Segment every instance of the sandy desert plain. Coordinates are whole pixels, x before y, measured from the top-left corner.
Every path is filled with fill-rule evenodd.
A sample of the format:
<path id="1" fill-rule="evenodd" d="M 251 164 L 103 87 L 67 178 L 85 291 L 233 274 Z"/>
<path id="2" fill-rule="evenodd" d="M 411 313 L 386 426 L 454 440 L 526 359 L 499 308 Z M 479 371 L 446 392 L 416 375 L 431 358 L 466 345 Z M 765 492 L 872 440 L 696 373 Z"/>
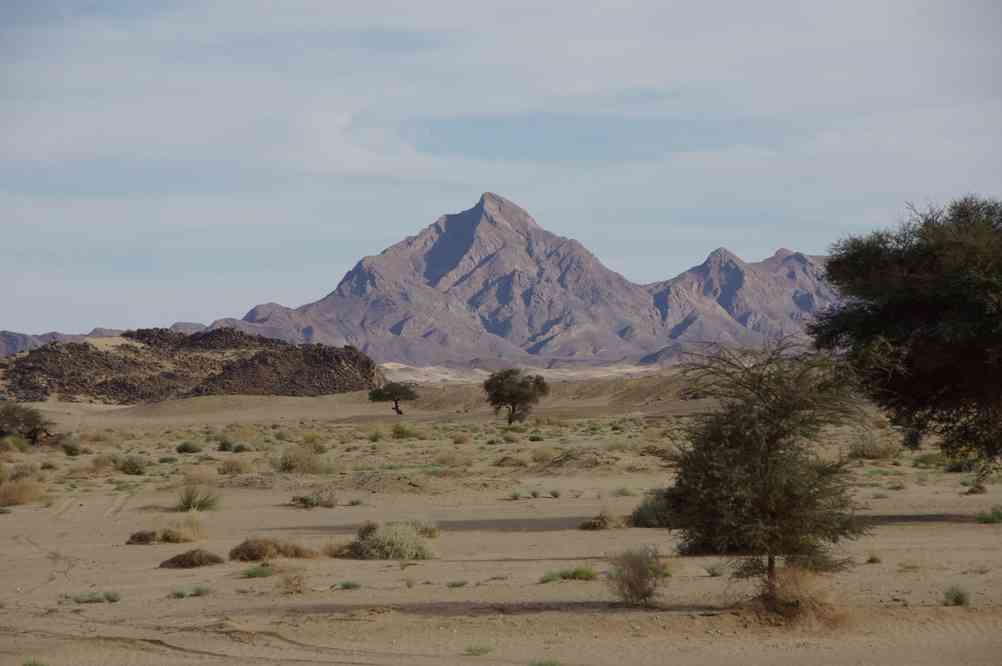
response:
<path id="1" fill-rule="evenodd" d="M 787 624 L 765 617 L 745 602 L 753 588 L 726 575 L 724 557 L 677 557 L 674 535 L 661 528 L 578 529 L 581 522 L 600 514 L 628 516 L 647 491 L 666 485 L 672 476 L 671 453 L 686 417 L 709 405 L 678 398 L 678 380 L 668 373 L 643 376 L 554 380 L 553 391 L 525 425 L 509 428 L 487 408 L 477 384 L 424 385 L 402 419 L 358 393 L 318 398 L 208 397 L 126 408 L 52 402 L 38 405 L 62 432 L 76 433 L 78 456 L 53 447 L 0 453 L 7 469 L 37 479 L 46 496 L 8 508 L 0 517 L 0 661 L 4 664 L 359 664 L 576 666 L 690 664 L 1002 664 L 1002 524 L 980 524 L 974 516 L 1002 502 L 1002 484 L 990 483 L 986 495 L 965 495 L 972 474 L 946 471 L 934 448 L 853 460 L 857 500 L 873 532 L 839 548 L 854 565 L 819 582 L 829 589 L 836 613 Z M 426 540 L 434 558 L 420 561 L 367 561 L 328 557 L 367 521 L 435 523 L 438 535 Z M 655 608 L 629 608 L 619 603 L 606 583 L 607 555 L 647 543 L 658 547 L 671 571 Z M 252 536 L 299 544 L 311 558 L 272 558 L 270 567 L 226 558 L 233 547 Z M 894 442 L 894 432 L 875 418 L 857 430 L 832 433 L 825 447 L 833 454 Z M 217 509 L 185 514 L 175 510 L 179 490 L 194 481 L 220 496 Z M 159 568 L 160 562 L 195 547 L 220 555 L 225 563 L 190 569 Z M 194 543 L 125 544 L 134 532 L 171 529 Z M 944 605 L 944 591 L 955 584 L 970 594 L 969 607 Z M 561 580 L 558 572 L 581 567 L 595 572 L 594 580 Z M 306 508 L 290 503 L 296 495 L 335 505 Z M 132 455 L 147 463 L 140 471 L 127 467 Z"/>

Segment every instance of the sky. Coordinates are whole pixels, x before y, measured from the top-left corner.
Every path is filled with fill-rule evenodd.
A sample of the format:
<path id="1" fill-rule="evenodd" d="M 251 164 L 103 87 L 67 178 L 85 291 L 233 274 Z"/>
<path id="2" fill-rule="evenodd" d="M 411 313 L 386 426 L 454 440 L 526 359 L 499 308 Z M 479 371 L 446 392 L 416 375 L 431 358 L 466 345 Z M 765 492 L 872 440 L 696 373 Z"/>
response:
<path id="1" fill-rule="evenodd" d="M 840 238 L 898 224 L 909 205 L 933 206 L 970 193 L 1002 198 L 1002 48 L 1002 4 L 996 0 L 789 2 L 510 0 L 499 2 L 446 1 L 210 0 L 163 2 L 33 0 L 0 3 L 0 330 L 84 332 L 97 325 L 127 328 L 240 316 L 257 303 L 303 304 L 325 296 L 362 256 L 375 254 L 447 214 L 471 207 L 488 190 L 517 202 L 548 230 L 580 240 L 611 268 L 642 284 L 673 277 L 723 245 L 747 260 L 763 259 L 781 246 L 818 255 Z"/>

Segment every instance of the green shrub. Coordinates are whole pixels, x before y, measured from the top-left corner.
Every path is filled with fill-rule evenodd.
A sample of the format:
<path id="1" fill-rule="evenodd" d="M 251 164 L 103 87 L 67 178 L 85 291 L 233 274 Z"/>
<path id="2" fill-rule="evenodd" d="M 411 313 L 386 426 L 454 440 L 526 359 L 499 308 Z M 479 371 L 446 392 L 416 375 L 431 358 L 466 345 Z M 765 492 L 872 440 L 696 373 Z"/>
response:
<path id="1" fill-rule="evenodd" d="M 354 590 L 359 589 L 362 587 L 360 583 L 353 581 L 343 581 L 337 584 L 337 588 L 343 590 Z"/>
<path id="2" fill-rule="evenodd" d="M 259 578 L 270 577 L 275 574 L 272 566 L 268 563 L 263 563 L 251 567 L 247 569 L 242 573 L 242 577 L 247 578 Z"/>
<path id="3" fill-rule="evenodd" d="M 69 457 L 78 457 L 82 452 L 82 448 L 78 441 L 74 439 L 68 439 L 62 443 L 62 449 L 65 455 Z"/>
<path id="4" fill-rule="evenodd" d="M 468 656 L 483 656 L 493 652 L 493 647 L 485 645 L 473 645 L 465 647 L 464 654 Z"/>
<path id="5" fill-rule="evenodd" d="M 953 585 L 944 590 L 944 605 L 949 606 L 960 606 L 967 607 L 970 603 L 970 594 L 964 589 L 957 585 Z"/>
<path id="6" fill-rule="evenodd" d="M 661 489 L 647 495 L 641 503 L 633 512 L 630 517 L 629 522 L 632 527 L 649 528 L 671 528 L 670 509 L 665 492 Z"/>
<path id="7" fill-rule="evenodd" d="M 180 454 L 189 454 L 200 453 L 203 448 L 194 442 L 190 441 L 186 441 L 179 444 L 176 448 L 176 452 Z"/>
<path id="8" fill-rule="evenodd" d="M 580 566 L 574 568 L 548 572 L 540 579 L 540 583 L 549 583 L 561 580 L 591 581 L 597 579 L 597 573 L 590 567 L 584 566 Z"/>

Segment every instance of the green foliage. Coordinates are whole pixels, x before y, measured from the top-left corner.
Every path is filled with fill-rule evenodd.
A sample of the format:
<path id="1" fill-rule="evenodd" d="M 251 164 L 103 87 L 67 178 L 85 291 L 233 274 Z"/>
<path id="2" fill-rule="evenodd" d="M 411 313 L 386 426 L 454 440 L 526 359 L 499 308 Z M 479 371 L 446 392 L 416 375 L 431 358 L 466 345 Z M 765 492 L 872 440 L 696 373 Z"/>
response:
<path id="1" fill-rule="evenodd" d="M 530 375 L 521 369 L 512 368 L 493 373 L 484 383 L 483 387 L 487 395 L 487 402 L 498 412 L 504 409 L 508 410 L 508 424 L 524 421 L 529 415 L 533 407 L 544 397 L 549 394 L 549 386 L 541 375 Z"/>
<path id="2" fill-rule="evenodd" d="M 0 406 L 0 438 L 11 436 L 22 436 L 32 445 L 38 445 L 41 438 L 48 435 L 48 428 L 52 425 L 37 409 L 7 401 L 4 401 Z"/>
<path id="3" fill-rule="evenodd" d="M 262 578 L 274 576 L 274 570 L 269 563 L 265 562 L 251 567 L 247 569 L 242 573 L 242 577 L 247 578 Z"/>
<path id="4" fill-rule="evenodd" d="M 392 402 L 394 411 L 398 414 L 402 415 L 403 413 L 398 404 L 403 401 L 415 401 L 418 397 L 414 385 L 408 383 L 394 382 L 389 382 L 383 386 L 370 390 L 369 395 L 369 400 L 373 402 Z"/>
<path id="5" fill-rule="evenodd" d="M 863 237 L 851 237 L 836 244 L 827 265 L 828 278 L 845 298 L 839 306 L 821 315 L 809 330 L 820 348 L 842 351 L 863 379 L 871 398 L 891 413 L 896 423 L 906 428 L 906 444 L 916 448 L 926 434 L 938 434 L 943 450 L 954 456 L 972 452 L 987 464 L 1002 458 L 1002 360 L 1002 201 L 969 197 L 952 202 L 946 209 L 913 210 L 911 219 L 896 230 L 879 231 Z"/>
<path id="6" fill-rule="evenodd" d="M 542 584 L 553 582 L 559 580 L 567 580 L 590 581 L 597 579 L 597 573 L 590 567 L 584 566 L 580 566 L 572 569 L 568 569 L 546 572 L 540 580 Z"/>
<path id="7" fill-rule="evenodd" d="M 990 511 L 980 512 L 976 515 L 976 522 L 983 524 L 997 524 L 1002 523 L 1002 505 L 994 505 Z"/>
<path id="8" fill-rule="evenodd" d="M 176 452 L 180 454 L 189 454 L 200 453 L 203 448 L 196 443 L 191 441 L 184 441 L 176 447 Z"/>
<path id="9" fill-rule="evenodd" d="M 472 645 L 465 648 L 464 654 L 470 656 L 483 656 L 493 652 L 493 647 L 485 645 Z"/>
<path id="10" fill-rule="evenodd" d="M 425 544 L 420 534 L 413 524 L 405 523 L 391 523 L 383 525 L 375 523 L 367 523 L 358 530 L 356 539 L 341 550 L 337 555 L 364 560 L 422 560 L 431 558 L 431 553 Z"/>
<path id="11" fill-rule="evenodd" d="M 354 590 L 359 589 L 362 587 L 360 583 L 353 581 L 343 581 L 337 584 L 337 588 L 343 590 Z"/>
<path id="12" fill-rule="evenodd" d="M 681 449 L 675 484 L 664 492 L 662 512 L 680 533 L 682 553 L 738 553 L 753 556 L 737 572 L 749 575 L 765 574 L 771 584 L 775 579 L 775 563 L 779 556 L 808 563 L 827 561 L 828 545 L 864 533 L 854 518 L 849 472 L 844 461 L 823 461 L 810 446 L 823 427 L 844 422 L 857 413 L 852 381 L 828 355 L 805 352 L 785 341 L 755 351 L 739 352 L 717 347 L 690 364 L 685 372 L 702 393 L 719 401 L 720 411 L 699 417 L 690 428 L 689 445 Z"/>
<path id="13" fill-rule="evenodd" d="M 649 528 L 671 528 L 670 510 L 666 490 L 658 490 L 648 494 L 638 507 L 634 510 L 629 519 L 629 523 L 632 527 Z"/>
<path id="14" fill-rule="evenodd" d="M 944 590 L 944 605 L 949 606 L 958 606 L 967 607 L 970 603 L 970 594 L 963 588 L 957 585 L 953 585 Z"/>

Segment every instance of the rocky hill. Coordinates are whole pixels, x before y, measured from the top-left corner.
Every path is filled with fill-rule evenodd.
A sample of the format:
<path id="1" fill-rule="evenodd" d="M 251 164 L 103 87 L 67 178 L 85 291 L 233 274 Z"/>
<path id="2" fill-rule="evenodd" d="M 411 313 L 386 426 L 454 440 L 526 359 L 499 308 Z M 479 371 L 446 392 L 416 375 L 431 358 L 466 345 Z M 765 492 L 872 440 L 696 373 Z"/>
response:
<path id="1" fill-rule="evenodd" d="M 297 345 L 222 328 L 188 335 L 166 329 L 145 329 L 123 333 L 121 337 L 79 342 L 53 342 L 21 354 L 0 360 L 0 392 L 20 401 L 41 401 L 54 396 L 64 400 L 93 400 L 114 404 L 129 404 L 192 396 L 224 394 L 313 396 L 368 389 L 384 383 L 383 375 L 369 357 L 353 347 L 335 348 L 317 344 Z"/>
<path id="2" fill-rule="evenodd" d="M 649 285 L 635 284 L 605 266 L 579 242 L 547 232 L 523 208 L 495 194 L 485 193 L 472 209 L 441 217 L 427 228 L 376 255 L 363 258 L 324 299 L 293 309 L 273 303 L 256 306 L 241 319 L 219 319 L 209 329 L 227 328 L 293 343 L 320 343 L 337 346 L 352 345 L 381 362 L 397 362 L 418 366 L 439 365 L 489 368 L 517 364 L 552 367 L 620 363 L 671 363 L 694 343 L 709 341 L 752 346 L 772 337 L 802 334 L 804 322 L 838 297 L 824 279 L 824 259 L 783 249 L 761 262 L 746 262 L 721 247 L 702 263 L 669 280 Z M 188 333 L 199 330 L 198 324 L 177 324 L 176 330 Z"/>

